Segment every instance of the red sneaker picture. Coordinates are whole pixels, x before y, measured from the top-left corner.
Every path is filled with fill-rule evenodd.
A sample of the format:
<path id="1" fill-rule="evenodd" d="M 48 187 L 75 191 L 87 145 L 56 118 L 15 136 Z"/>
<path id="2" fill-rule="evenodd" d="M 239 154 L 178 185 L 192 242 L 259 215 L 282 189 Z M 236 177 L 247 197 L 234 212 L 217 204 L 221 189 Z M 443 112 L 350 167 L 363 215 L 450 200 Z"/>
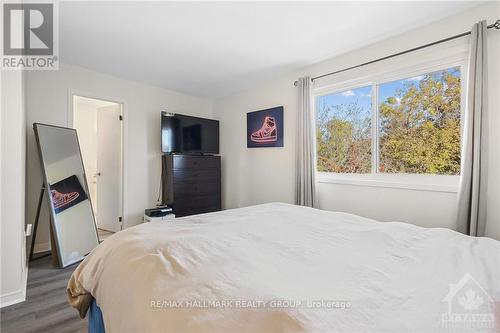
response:
<path id="1" fill-rule="evenodd" d="M 266 116 L 263 123 L 261 128 L 257 131 L 253 132 L 251 135 L 251 141 L 256 142 L 272 142 L 277 141 L 277 131 L 275 119 L 276 118 L 272 117 Z"/>
<path id="2" fill-rule="evenodd" d="M 57 214 L 87 199 L 88 197 L 79 180 L 75 174 L 69 177 L 49 185 L 52 199 L 53 207 L 56 214 Z"/>
<path id="3" fill-rule="evenodd" d="M 254 112 L 247 113 L 247 148 L 272 147 L 283 147 L 283 106 L 273 108 Z"/>
<path id="4" fill-rule="evenodd" d="M 55 190 L 51 190 L 52 200 L 53 198 L 53 203 L 55 208 L 59 208 L 64 206 L 75 200 L 79 197 L 79 193 L 75 192 L 65 193 L 61 193 Z"/>

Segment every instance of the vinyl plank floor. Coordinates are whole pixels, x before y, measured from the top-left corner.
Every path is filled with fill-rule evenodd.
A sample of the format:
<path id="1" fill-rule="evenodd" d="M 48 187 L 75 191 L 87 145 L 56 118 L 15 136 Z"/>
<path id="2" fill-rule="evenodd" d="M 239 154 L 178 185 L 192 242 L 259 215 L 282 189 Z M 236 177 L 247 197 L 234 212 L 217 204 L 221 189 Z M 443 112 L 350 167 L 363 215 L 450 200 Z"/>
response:
<path id="1" fill-rule="evenodd" d="M 28 271 L 27 301 L 0 309 L 0 329 L 1 333 L 42 332 L 87 332 L 87 321 L 79 318 L 77 311 L 70 306 L 67 301 L 66 290 L 66 286 L 70 276 L 78 264 L 76 264 L 63 269 L 55 268 L 52 264 L 51 256 L 32 261 Z"/>
<path id="2" fill-rule="evenodd" d="M 99 238 L 101 241 L 101 242 L 107 238 L 114 234 L 113 232 L 102 229 L 98 229 L 98 232 Z"/>
<path id="3" fill-rule="evenodd" d="M 67 283 L 72 273 L 76 268 L 78 264 L 75 264 L 63 269 L 57 268 L 53 266 L 51 256 L 32 261 L 28 271 L 27 294 L 27 301 L 0 309 L 0 333 L 46 332 L 55 332 L 68 333 L 73 332 L 82 333 L 87 332 L 87 319 L 83 320 L 79 318 L 77 311 L 70 306 L 67 301 L 66 289 Z M 98 229 L 99 236 L 101 242 L 114 233 Z"/>

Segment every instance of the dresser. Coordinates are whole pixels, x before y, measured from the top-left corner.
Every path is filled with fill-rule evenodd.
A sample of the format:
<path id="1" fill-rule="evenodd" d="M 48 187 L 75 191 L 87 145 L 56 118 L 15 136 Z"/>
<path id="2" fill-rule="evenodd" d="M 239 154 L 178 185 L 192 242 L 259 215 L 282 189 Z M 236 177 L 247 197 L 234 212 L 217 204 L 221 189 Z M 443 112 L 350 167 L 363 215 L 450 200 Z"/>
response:
<path id="1" fill-rule="evenodd" d="M 172 205 L 175 216 L 179 217 L 210 212 L 221 210 L 221 156 L 176 155 L 163 155 L 162 160 L 162 197 L 163 204 Z"/>

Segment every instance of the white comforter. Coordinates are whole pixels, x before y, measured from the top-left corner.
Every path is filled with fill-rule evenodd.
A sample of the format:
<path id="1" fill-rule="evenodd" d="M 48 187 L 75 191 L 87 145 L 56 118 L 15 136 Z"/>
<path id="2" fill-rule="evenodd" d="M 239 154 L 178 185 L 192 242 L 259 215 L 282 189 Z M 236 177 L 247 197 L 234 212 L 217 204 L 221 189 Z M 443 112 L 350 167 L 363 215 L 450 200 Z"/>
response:
<path id="1" fill-rule="evenodd" d="M 90 293 L 103 311 L 106 332 L 368 332 L 429 332 L 466 330 L 466 323 L 459 321 L 446 321 L 446 314 L 486 313 L 485 331 L 499 331 L 500 269 L 500 242 L 486 238 L 472 238 L 447 229 L 427 229 L 401 223 L 382 223 L 352 215 L 274 203 L 178 219 L 171 222 L 156 222 L 139 225 L 108 238 L 84 260 L 73 274 L 68 286 L 70 302 L 84 313 Z M 450 284 L 457 284 L 450 295 Z M 476 332 L 477 317 L 472 327 Z"/>

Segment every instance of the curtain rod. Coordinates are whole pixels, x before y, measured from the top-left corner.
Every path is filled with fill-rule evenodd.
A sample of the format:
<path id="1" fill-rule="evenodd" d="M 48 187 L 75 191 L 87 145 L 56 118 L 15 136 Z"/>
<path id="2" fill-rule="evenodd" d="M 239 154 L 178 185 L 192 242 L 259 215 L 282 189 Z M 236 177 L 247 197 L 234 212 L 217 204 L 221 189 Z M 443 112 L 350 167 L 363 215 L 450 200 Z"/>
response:
<path id="1" fill-rule="evenodd" d="M 313 82 L 318 79 L 343 72 L 371 64 L 385 60 L 405 54 L 409 53 L 432 46 L 466 36 L 471 34 L 471 31 L 462 33 L 446 38 L 433 42 L 410 49 L 386 56 L 373 60 L 364 63 L 349 67 L 339 70 L 321 75 L 311 78 Z M 487 30 L 488 29 L 496 28 L 494 29 L 500 29 L 500 19 L 494 23 L 487 26 Z M 296 86 L 298 85 L 298 81 L 295 81 L 294 84 Z"/>

